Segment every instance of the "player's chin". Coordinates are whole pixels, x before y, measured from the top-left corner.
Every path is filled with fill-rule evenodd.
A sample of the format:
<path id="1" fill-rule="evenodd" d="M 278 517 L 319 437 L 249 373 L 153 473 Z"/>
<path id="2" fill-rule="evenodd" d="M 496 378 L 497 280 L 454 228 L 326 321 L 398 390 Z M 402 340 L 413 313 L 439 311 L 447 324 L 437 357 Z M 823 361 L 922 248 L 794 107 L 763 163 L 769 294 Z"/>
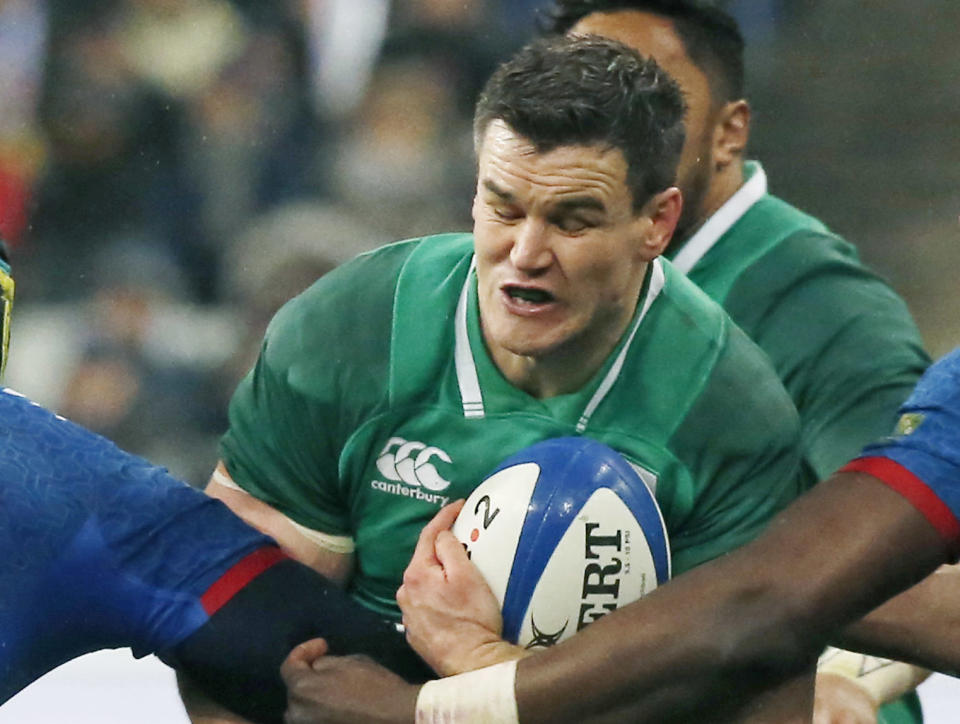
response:
<path id="1" fill-rule="evenodd" d="M 551 356 L 564 348 L 576 337 L 569 320 L 551 320 L 512 317 L 504 320 L 492 334 L 494 343 L 515 355 L 537 359 Z"/>
<path id="2" fill-rule="evenodd" d="M 556 343 L 545 335 L 534 335 L 519 336 L 506 340 L 502 346 L 514 355 L 535 359 L 542 359 L 550 357 L 558 348 L 562 347 L 562 341 Z"/>

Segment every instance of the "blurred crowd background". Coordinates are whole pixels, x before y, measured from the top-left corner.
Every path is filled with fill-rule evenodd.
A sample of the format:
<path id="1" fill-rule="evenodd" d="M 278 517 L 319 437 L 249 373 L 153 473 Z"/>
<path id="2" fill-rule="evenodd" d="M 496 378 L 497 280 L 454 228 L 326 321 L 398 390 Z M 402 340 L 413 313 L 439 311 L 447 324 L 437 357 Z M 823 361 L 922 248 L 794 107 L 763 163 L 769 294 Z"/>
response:
<path id="1" fill-rule="evenodd" d="M 468 229 L 474 170 L 469 126 L 474 97 L 495 64 L 534 35 L 539 0 L 0 0 L 0 234 L 10 242 L 19 287 L 7 384 L 199 485 L 212 471 L 230 392 L 253 361 L 266 323 L 281 303 L 340 262 L 384 242 L 433 232 Z M 748 94 L 755 112 L 750 155 L 764 161 L 772 191 L 816 215 L 859 247 L 862 255 L 906 297 L 934 356 L 960 344 L 960 47 L 960 4 L 953 0 L 734 0 L 718 3 L 738 17 L 747 39 Z"/>

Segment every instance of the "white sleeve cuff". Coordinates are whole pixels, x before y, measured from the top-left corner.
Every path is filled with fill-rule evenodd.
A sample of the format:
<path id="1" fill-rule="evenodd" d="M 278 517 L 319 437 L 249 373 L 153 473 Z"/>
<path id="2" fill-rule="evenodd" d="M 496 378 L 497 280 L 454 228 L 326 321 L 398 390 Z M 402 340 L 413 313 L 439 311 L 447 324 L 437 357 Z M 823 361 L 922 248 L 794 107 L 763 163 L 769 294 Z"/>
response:
<path id="1" fill-rule="evenodd" d="M 338 554 L 349 554 L 355 551 L 355 543 L 353 537 L 334 535 L 309 528 L 284 515 L 283 517 L 291 524 L 298 533 L 324 550 Z M 218 466 L 212 476 L 212 480 L 223 487 L 250 495 L 250 493 L 237 484 L 229 475 L 224 475 Z"/>

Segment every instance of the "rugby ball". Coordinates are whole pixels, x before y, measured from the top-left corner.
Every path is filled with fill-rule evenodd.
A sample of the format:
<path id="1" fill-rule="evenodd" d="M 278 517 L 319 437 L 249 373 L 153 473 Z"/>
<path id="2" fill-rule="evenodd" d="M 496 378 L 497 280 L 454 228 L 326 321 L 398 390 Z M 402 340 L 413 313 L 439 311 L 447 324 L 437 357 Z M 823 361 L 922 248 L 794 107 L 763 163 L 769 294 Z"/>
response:
<path id="1" fill-rule="evenodd" d="M 503 638 L 528 648 L 546 647 L 562 641 L 605 614 L 638 599 L 670 579 L 670 554 L 666 527 L 653 494 L 637 470 L 618 453 L 602 443 L 587 438 L 569 437 L 541 441 L 508 458 L 470 494 L 452 529 L 498 599 L 503 615 Z"/>

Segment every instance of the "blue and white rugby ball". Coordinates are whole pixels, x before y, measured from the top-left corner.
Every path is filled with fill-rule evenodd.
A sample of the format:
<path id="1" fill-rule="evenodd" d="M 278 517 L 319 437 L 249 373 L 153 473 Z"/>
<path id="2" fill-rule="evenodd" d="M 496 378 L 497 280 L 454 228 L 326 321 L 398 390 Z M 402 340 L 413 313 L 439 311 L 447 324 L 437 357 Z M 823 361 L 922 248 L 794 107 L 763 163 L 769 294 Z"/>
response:
<path id="1" fill-rule="evenodd" d="M 654 496 L 638 472 L 618 452 L 592 439 L 568 437 L 551 439 L 532 445 L 509 458 L 471 493 L 453 527 L 453 534 L 461 541 L 501 604 L 505 639 L 528 648 L 550 646 L 569 637 L 598 618 L 649 593 L 670 579 L 670 554 L 666 527 Z"/>

